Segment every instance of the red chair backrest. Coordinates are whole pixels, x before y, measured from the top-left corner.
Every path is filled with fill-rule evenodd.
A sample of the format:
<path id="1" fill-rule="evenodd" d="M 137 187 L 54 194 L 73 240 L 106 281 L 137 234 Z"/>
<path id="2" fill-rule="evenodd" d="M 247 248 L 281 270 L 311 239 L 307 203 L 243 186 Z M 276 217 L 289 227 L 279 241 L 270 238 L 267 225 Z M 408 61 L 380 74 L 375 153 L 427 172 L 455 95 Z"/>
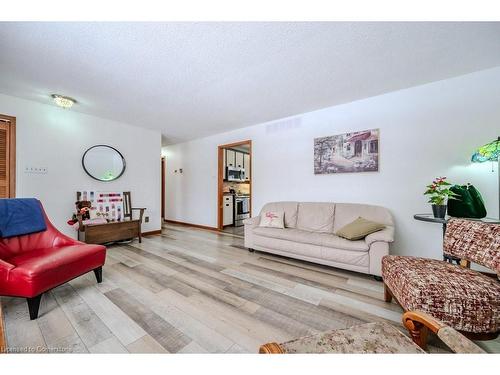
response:
<path id="1" fill-rule="evenodd" d="M 19 236 L 7 238 L 0 238 L 0 259 L 5 260 L 17 255 L 34 250 L 55 247 L 70 245 L 76 242 L 76 241 L 58 231 L 52 224 L 48 218 L 40 202 L 47 228 L 45 231 Z"/>

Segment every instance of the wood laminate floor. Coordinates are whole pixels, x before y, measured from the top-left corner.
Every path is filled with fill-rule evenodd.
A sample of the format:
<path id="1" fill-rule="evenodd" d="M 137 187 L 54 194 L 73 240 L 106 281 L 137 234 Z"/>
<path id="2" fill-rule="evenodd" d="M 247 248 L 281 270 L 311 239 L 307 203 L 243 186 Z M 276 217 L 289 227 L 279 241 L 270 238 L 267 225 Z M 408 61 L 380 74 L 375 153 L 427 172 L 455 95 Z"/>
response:
<path id="1" fill-rule="evenodd" d="M 387 321 L 404 331 L 400 323 L 402 310 L 395 304 L 383 302 L 383 285 L 368 276 L 258 252 L 250 253 L 243 247 L 243 239 L 233 235 L 169 224 L 164 227 L 162 235 L 146 237 L 143 242 L 109 247 L 102 284 L 97 284 L 92 272 L 44 294 L 38 319 L 30 322 L 25 299 L 4 297 L 0 300 L 3 305 L 7 343 L 10 352 L 159 353 L 256 353 L 261 344 L 272 341 L 280 342 L 323 331 L 353 326 L 364 322 Z M 500 340 L 479 343 L 486 351 L 500 352 Z M 445 348 L 432 347 L 432 351 L 445 351 Z"/>
<path id="2" fill-rule="evenodd" d="M 232 226 L 227 226 L 223 228 L 223 232 L 231 234 L 242 237 L 244 236 L 244 226 L 238 226 L 240 227 Z"/>

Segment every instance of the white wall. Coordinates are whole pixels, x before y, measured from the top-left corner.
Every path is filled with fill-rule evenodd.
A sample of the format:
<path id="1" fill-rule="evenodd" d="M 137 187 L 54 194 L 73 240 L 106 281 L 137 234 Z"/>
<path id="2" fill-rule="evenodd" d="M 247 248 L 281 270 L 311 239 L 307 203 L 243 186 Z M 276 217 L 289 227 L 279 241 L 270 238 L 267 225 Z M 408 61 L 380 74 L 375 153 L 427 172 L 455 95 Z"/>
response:
<path id="1" fill-rule="evenodd" d="M 146 214 L 150 219 L 149 223 L 143 223 L 143 232 L 161 229 L 160 216 L 160 172 L 161 134 L 157 132 L 84 114 L 50 105 L 46 105 L 5 95 L 0 95 L 0 113 L 16 117 L 17 127 L 16 136 L 17 150 L 16 197 L 35 197 L 41 200 L 52 222 L 64 233 L 76 237 L 76 232 L 66 222 L 74 211 L 74 203 L 76 199 L 76 191 L 83 190 L 112 191 L 132 191 L 132 204 L 137 207 L 147 207 Z M 107 144 L 119 149 L 126 161 L 126 171 L 118 180 L 111 182 L 100 182 L 89 177 L 82 168 L 81 159 L 85 150 L 96 144 Z M 30 174 L 23 172 L 25 167 L 48 167 L 48 174 Z"/>
<path id="2" fill-rule="evenodd" d="M 496 138 L 500 133 L 500 68 L 488 70 L 299 115 L 291 118 L 259 125 L 163 148 L 163 154 L 167 156 L 166 198 L 166 215 L 168 219 L 216 227 L 217 189 L 217 145 L 248 139 L 253 140 L 253 214 L 257 215 L 265 202 L 283 200 L 350 202 L 370 203 L 385 206 L 393 212 L 397 226 L 396 241 L 392 249 L 394 253 L 440 258 L 441 254 L 441 227 L 437 224 L 418 222 L 413 219 L 413 214 L 431 211 L 423 192 L 426 186 L 435 176 L 446 176 L 454 183 L 472 182 L 482 194 L 490 217 L 498 217 L 498 192 L 497 173 L 491 173 L 491 163 L 473 164 L 469 160 L 474 149 Z M 313 175 L 313 138 L 380 127 L 380 172 L 325 175 Z M 172 172 L 183 167 L 183 174 Z"/>

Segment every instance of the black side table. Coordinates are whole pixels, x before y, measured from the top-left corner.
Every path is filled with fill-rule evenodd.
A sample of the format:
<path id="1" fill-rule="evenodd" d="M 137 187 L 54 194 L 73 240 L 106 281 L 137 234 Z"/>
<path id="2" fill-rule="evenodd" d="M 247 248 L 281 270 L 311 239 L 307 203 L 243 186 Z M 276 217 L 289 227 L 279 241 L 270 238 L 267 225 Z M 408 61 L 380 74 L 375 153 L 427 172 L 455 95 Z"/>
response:
<path id="1" fill-rule="evenodd" d="M 442 224 L 443 232 L 443 239 L 446 231 L 447 222 L 453 217 L 447 216 L 444 218 L 436 218 L 431 214 L 415 214 L 414 217 L 415 220 Z M 468 220 L 479 221 L 490 223 L 500 223 L 500 219 L 486 218 L 480 219 L 464 218 Z M 459 265 L 460 261 L 460 258 L 451 257 L 443 254 L 443 260 L 447 261 L 452 264 L 455 260 Z"/>

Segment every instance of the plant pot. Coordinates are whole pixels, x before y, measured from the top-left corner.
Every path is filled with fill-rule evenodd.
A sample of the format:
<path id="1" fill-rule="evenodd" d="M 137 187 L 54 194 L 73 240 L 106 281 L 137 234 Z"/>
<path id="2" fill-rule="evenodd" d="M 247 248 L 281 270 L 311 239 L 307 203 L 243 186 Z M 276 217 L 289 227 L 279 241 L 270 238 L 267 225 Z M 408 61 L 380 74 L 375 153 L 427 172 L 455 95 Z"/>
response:
<path id="1" fill-rule="evenodd" d="M 432 205 L 432 209 L 434 217 L 436 218 L 440 218 L 444 219 L 446 215 L 447 205 Z"/>

